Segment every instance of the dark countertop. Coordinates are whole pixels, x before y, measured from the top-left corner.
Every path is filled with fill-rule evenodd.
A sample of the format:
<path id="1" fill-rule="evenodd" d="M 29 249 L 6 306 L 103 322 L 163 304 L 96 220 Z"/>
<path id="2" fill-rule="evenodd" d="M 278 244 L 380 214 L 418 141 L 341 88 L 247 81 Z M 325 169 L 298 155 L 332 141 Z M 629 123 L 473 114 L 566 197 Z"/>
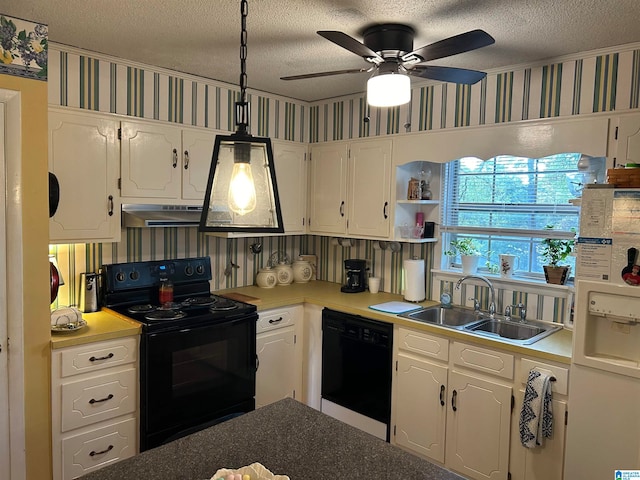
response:
<path id="1" fill-rule="evenodd" d="M 398 448 L 291 399 L 285 399 L 244 415 L 146 452 L 83 476 L 84 480 L 164 480 L 209 480 L 219 468 L 235 469 L 258 461 L 275 474 L 287 475 L 293 480 L 363 479 L 462 480 L 460 476 Z"/>

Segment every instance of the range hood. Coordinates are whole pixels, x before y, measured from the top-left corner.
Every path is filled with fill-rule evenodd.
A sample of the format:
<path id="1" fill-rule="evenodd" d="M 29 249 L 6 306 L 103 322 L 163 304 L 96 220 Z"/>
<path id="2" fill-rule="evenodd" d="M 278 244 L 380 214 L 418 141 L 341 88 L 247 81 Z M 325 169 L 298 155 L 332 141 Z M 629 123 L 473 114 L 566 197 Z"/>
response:
<path id="1" fill-rule="evenodd" d="M 202 206 L 151 205 L 129 204 L 122 204 L 123 224 L 126 227 L 183 227 L 198 226 L 201 218 Z"/>

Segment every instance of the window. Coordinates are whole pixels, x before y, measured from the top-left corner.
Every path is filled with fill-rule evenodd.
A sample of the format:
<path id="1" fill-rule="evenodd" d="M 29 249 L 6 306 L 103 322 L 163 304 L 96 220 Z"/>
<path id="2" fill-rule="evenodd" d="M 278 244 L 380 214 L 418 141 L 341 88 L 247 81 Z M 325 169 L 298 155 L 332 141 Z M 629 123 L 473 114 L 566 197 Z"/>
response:
<path id="1" fill-rule="evenodd" d="M 542 239 L 551 236 L 562 238 L 572 238 L 579 225 L 579 208 L 570 202 L 579 197 L 586 175 L 577 168 L 582 154 L 567 153 L 536 159 L 503 155 L 485 161 L 477 158 L 467 157 L 451 162 L 445 166 L 443 178 L 443 203 L 441 220 L 444 250 L 449 246 L 451 241 L 469 237 L 474 239 L 485 259 L 480 261 L 480 270 L 497 272 L 498 256 L 503 253 L 516 255 L 519 259 L 518 273 L 535 277 L 543 277 L 543 261 L 537 251 L 537 246 Z M 443 257 L 443 268 L 460 265 L 460 258 Z M 554 233 L 545 230 L 546 225 L 554 225 Z M 571 258 L 569 263 L 574 267 L 575 260 Z"/>

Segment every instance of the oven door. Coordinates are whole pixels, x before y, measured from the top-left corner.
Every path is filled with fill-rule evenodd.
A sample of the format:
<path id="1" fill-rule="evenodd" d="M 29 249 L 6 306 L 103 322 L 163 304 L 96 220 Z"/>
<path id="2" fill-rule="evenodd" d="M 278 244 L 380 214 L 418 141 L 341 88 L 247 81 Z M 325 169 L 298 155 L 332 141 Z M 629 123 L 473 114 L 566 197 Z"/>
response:
<path id="1" fill-rule="evenodd" d="M 142 334 L 141 378 L 141 451 L 157 446 L 215 423 L 228 416 L 255 409 L 256 337 L 256 313 L 242 318 L 228 321 L 222 320 L 206 326 L 158 333 Z"/>

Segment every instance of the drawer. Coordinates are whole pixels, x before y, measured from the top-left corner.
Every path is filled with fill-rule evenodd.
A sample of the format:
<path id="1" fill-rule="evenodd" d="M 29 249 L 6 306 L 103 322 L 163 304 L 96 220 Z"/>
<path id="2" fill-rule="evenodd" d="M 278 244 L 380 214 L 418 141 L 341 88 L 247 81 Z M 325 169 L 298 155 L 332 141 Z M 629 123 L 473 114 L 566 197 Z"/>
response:
<path id="1" fill-rule="evenodd" d="M 296 311 L 295 309 L 279 309 L 277 310 L 272 310 L 265 312 L 259 313 L 259 317 L 257 325 L 257 333 L 263 332 L 267 331 L 292 325 L 294 324 L 295 320 L 294 316 Z"/>
<path id="2" fill-rule="evenodd" d="M 91 471 L 95 470 L 132 456 L 136 455 L 137 435 L 136 420 L 132 418 L 81 434 L 68 437 L 61 441 L 63 478 L 67 479 L 76 478 Z"/>
<path id="3" fill-rule="evenodd" d="M 398 327 L 397 341 L 399 350 L 410 352 L 420 355 L 444 361 L 447 361 L 449 357 L 448 353 L 449 341 L 445 338 L 435 336 L 418 331 L 402 327 Z"/>
<path id="4" fill-rule="evenodd" d="M 53 358 L 60 362 L 61 377 L 66 377 L 82 373 L 100 370 L 106 368 L 135 362 L 138 358 L 138 345 L 139 339 L 136 335 L 135 337 L 126 337 L 114 340 L 93 343 L 61 350 L 58 355 L 54 355 Z"/>
<path id="5" fill-rule="evenodd" d="M 569 372 L 567 368 L 565 368 L 540 362 L 534 359 L 522 358 L 517 369 L 516 380 L 524 385 L 527 381 L 530 370 L 535 369 L 541 372 L 549 375 L 555 377 L 556 381 L 551 383 L 553 392 L 562 395 L 568 395 L 568 376 Z"/>
<path id="6" fill-rule="evenodd" d="M 116 372 L 89 378 L 80 381 L 61 383 L 61 431 L 65 432 L 80 427 L 135 411 L 137 403 L 137 376 L 134 367 Z"/>
<path id="7" fill-rule="evenodd" d="M 454 342 L 451 353 L 454 365 L 491 374 L 503 378 L 511 380 L 514 378 L 514 359 L 513 355 L 507 353 L 458 342 Z"/>

